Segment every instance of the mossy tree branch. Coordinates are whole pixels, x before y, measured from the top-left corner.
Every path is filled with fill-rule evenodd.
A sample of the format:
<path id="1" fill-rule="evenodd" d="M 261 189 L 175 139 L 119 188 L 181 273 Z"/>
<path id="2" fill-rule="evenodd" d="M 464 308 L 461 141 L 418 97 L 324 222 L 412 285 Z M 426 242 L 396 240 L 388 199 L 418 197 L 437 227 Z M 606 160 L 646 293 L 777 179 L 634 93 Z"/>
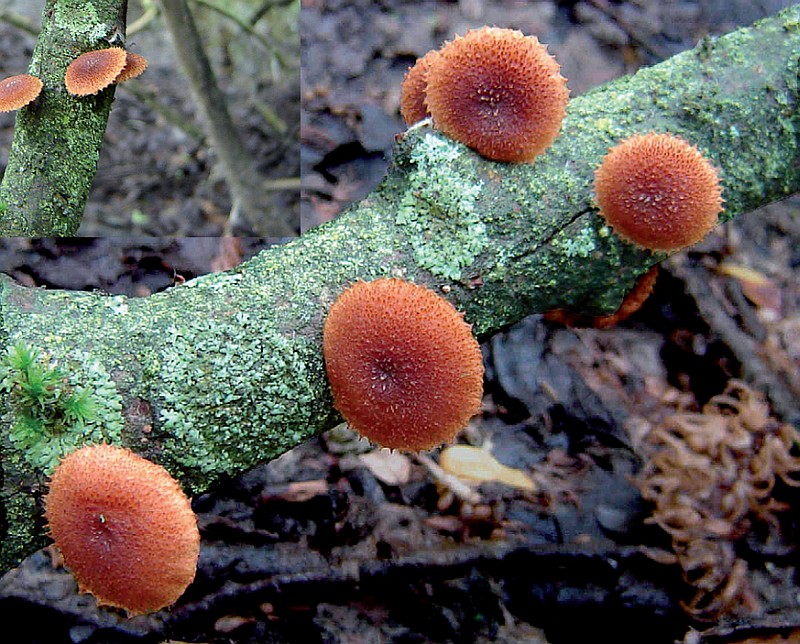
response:
<path id="1" fill-rule="evenodd" d="M 9 159 L 0 188 L 0 236 L 64 236 L 74 234 L 78 229 L 96 171 L 100 150 L 114 94 L 114 85 L 90 97 L 72 97 L 64 87 L 64 74 L 69 63 L 85 51 L 111 46 L 124 46 L 127 0 L 47 0 L 43 14 L 42 26 L 28 71 L 44 82 L 43 93 L 34 103 L 18 111 Z"/>
<path id="2" fill-rule="evenodd" d="M 39 350 L 48 364 L 69 375 L 60 398 L 93 404 L 93 419 L 34 432 L 23 423 L 19 397 L 5 396 L 7 432 L 3 436 L 0 564 L 8 568 L 42 542 L 41 501 L 47 475 L 60 453 L 89 440 L 113 440 L 163 464 L 195 494 L 218 480 L 271 458 L 341 421 L 332 407 L 322 359 L 321 330 L 327 308 L 346 284 L 392 274 L 425 284 L 451 299 L 484 338 L 526 315 L 562 306 L 589 313 L 612 311 L 639 274 L 664 257 L 628 247 L 607 230 L 591 203 L 592 171 L 609 146 L 628 134 L 652 129 L 673 131 L 698 144 L 722 171 L 729 218 L 798 191 L 800 184 L 798 101 L 798 61 L 800 57 L 800 6 L 750 28 L 702 44 L 698 48 L 573 100 L 559 141 L 534 165 L 511 166 L 488 162 L 424 126 L 414 128 L 398 144 L 394 163 L 382 186 L 336 221 L 313 229 L 295 241 L 269 249 L 231 272 L 205 276 L 151 297 L 137 299 L 22 287 L 7 279 L 0 282 L 0 341 L 9 348 L 21 344 Z"/>

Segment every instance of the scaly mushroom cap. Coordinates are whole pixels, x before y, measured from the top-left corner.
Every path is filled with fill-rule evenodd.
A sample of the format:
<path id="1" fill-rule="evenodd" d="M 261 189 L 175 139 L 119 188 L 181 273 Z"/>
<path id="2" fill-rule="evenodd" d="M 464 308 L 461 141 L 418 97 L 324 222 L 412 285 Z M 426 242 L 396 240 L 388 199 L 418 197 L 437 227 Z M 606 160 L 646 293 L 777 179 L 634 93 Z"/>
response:
<path id="1" fill-rule="evenodd" d="M 43 85 L 42 81 L 37 77 L 26 74 L 21 74 L 10 77 L 0 81 L 0 112 L 4 112 L 16 110 L 30 103 L 38 97 L 42 89 Z"/>
<path id="2" fill-rule="evenodd" d="M 559 133 L 568 100 L 568 90 L 559 65 L 536 38 L 511 29 L 485 27 L 456 38 L 444 46 L 430 65 L 425 102 L 436 127 L 490 159 L 511 162 L 529 161 L 549 147 Z"/>
<path id="3" fill-rule="evenodd" d="M 83 96 L 95 94 L 114 82 L 126 65 L 127 56 L 124 48 L 114 47 L 84 53 L 77 57 L 68 67 L 65 74 L 65 86 L 72 95 Z"/>
<path id="4" fill-rule="evenodd" d="M 425 104 L 425 93 L 427 82 L 427 76 L 432 62 L 440 53 L 436 50 L 432 50 L 417 60 L 407 73 L 401 86 L 400 111 L 406 125 L 412 125 L 430 116 Z"/>
<path id="5" fill-rule="evenodd" d="M 126 63 L 114 82 L 117 83 L 121 83 L 140 76 L 147 69 L 148 63 L 146 58 L 138 54 L 131 52 L 126 52 Z"/>
<path id="6" fill-rule="evenodd" d="M 332 306 L 324 325 L 324 358 L 336 408 L 356 431 L 381 446 L 409 451 L 425 450 L 451 440 L 480 409 L 483 383 L 483 368 L 480 348 L 463 316 L 446 300 L 425 287 L 395 278 L 383 278 L 370 282 L 359 281 L 342 293 Z"/>
<path id="7" fill-rule="evenodd" d="M 194 578 L 199 551 L 199 533 L 195 516 L 180 486 L 164 468 L 123 448 L 102 444 L 81 448 L 67 455 L 54 471 L 45 503 L 50 533 L 66 564 L 77 580 L 80 591 L 92 593 L 99 603 L 123 608 L 133 615 L 161 609 L 175 602 Z"/>
<path id="8" fill-rule="evenodd" d="M 722 207 L 721 189 L 716 171 L 709 161 L 696 148 L 680 137 L 669 134 L 652 133 L 633 135 L 611 149 L 595 172 L 595 187 L 596 199 L 600 212 L 614 231 L 624 239 L 646 249 L 668 251 L 677 250 L 698 242 L 717 224 Z"/>

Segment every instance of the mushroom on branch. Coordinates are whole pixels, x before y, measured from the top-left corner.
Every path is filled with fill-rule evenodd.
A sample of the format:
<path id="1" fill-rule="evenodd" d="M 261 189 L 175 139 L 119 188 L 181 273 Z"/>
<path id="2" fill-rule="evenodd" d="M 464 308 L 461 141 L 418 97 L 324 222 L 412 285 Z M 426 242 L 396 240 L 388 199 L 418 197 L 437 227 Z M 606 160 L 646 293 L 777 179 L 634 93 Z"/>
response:
<path id="1" fill-rule="evenodd" d="M 641 275 L 633 287 L 625 296 L 619 308 L 612 314 L 600 316 L 589 316 L 562 309 L 557 309 L 546 312 L 543 317 L 549 321 L 559 323 L 569 327 L 580 327 L 609 328 L 615 326 L 629 317 L 639 309 L 651 294 L 656 282 L 659 271 L 658 265 L 654 265 L 645 274 Z"/>
<path id="2" fill-rule="evenodd" d="M 425 104 L 425 91 L 427 84 L 427 76 L 432 62 L 439 54 L 438 50 L 431 50 L 422 57 L 418 59 L 408 71 L 401 85 L 400 111 L 404 121 L 408 126 L 431 116 Z"/>
<path id="3" fill-rule="evenodd" d="M 536 37 L 524 35 L 516 30 L 484 26 L 445 44 L 430 63 L 425 92 L 425 105 L 430 113 L 435 127 L 490 159 L 508 162 L 529 162 L 552 144 L 560 130 L 569 96 L 565 78 L 560 74 L 560 66 Z"/>
<path id="4" fill-rule="evenodd" d="M 79 448 L 65 457 L 53 473 L 45 500 L 47 521 L 51 535 L 66 564 L 77 580 L 80 591 L 92 593 L 100 604 L 123 608 L 131 614 L 140 614 L 157 610 L 172 604 L 180 597 L 194 578 L 199 552 L 199 533 L 195 514 L 180 486 L 164 468 L 125 449 L 105 444 Z"/>
<path id="5" fill-rule="evenodd" d="M 483 387 L 483 366 L 480 348 L 462 314 L 449 302 L 425 287 L 395 278 L 382 278 L 369 282 L 359 281 L 342 293 L 332 306 L 324 325 L 324 358 L 336 408 L 353 428 L 367 438 L 384 447 L 413 451 L 429 449 L 452 439 L 480 409 Z"/>
<path id="6" fill-rule="evenodd" d="M 23 74 L 10 77 L 0 81 L 0 112 L 6 112 L 16 110 L 21 108 L 35 100 L 41 92 L 43 85 L 42 81 L 37 77 L 27 74 Z"/>
<path id="7" fill-rule="evenodd" d="M 616 233 L 626 241 L 652 251 L 675 251 L 698 242 L 717 224 L 722 205 L 721 189 L 716 170 L 697 148 L 678 136 L 651 132 L 632 136 L 612 148 L 595 171 L 595 185 L 596 199 L 601 214 Z"/>
<path id="8" fill-rule="evenodd" d="M 65 75 L 65 85 L 70 94 L 78 96 L 86 96 L 95 94 L 112 84 L 126 81 L 136 77 L 143 73 L 147 67 L 147 61 L 143 56 L 126 51 L 119 46 L 87 52 L 80 55 L 68 66 Z"/>

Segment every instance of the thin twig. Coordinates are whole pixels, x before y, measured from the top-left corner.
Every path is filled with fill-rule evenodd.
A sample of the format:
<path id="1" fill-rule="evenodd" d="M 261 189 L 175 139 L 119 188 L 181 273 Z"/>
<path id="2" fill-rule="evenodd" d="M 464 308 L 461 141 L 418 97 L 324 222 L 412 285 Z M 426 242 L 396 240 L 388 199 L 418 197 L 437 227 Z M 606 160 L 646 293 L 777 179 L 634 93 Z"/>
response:
<path id="1" fill-rule="evenodd" d="M 39 34 L 39 28 L 30 18 L 26 16 L 9 9 L 0 9 L 0 20 L 1 20 L 17 28 L 35 36 Z"/>
<path id="2" fill-rule="evenodd" d="M 219 88 L 192 15 L 185 0 L 161 0 L 162 15 L 169 30 L 182 68 L 187 78 L 210 139 L 218 157 L 234 202 L 238 201 L 243 215 L 257 230 L 258 234 L 270 236 L 295 236 L 295 228 L 287 219 L 291 214 L 276 212 L 261 185 L 262 179 L 256 170 L 256 165 L 234 125 L 227 107 L 226 97 Z"/>
<path id="3" fill-rule="evenodd" d="M 144 12 L 140 17 L 128 26 L 127 31 L 127 36 L 129 37 L 149 26 L 158 14 L 158 8 L 155 4 L 154 0 L 141 0 L 144 7 Z"/>
<path id="4" fill-rule="evenodd" d="M 287 66 L 286 62 L 278 46 L 274 43 L 266 36 L 255 30 L 254 26 L 247 22 L 231 11 L 225 6 L 220 6 L 209 0 L 192 0 L 193 2 L 216 12 L 235 23 L 239 27 L 258 40 L 270 53 L 278 62 L 281 67 L 285 69 Z"/>

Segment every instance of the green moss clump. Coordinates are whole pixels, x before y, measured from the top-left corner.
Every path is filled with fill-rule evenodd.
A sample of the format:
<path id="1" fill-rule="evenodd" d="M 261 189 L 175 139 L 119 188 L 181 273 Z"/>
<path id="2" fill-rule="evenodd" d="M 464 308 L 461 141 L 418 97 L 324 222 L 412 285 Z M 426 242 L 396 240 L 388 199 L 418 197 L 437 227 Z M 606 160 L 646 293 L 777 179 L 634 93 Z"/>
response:
<path id="1" fill-rule="evenodd" d="M 33 466 L 46 474 L 51 473 L 61 457 L 88 442 L 119 441 L 123 424 L 121 412 L 122 402 L 111 379 L 98 363 L 89 362 L 87 374 L 54 364 L 38 349 L 20 342 L 8 347 L 0 365 L 0 388 L 7 393 L 11 412 L 9 443 Z"/>

